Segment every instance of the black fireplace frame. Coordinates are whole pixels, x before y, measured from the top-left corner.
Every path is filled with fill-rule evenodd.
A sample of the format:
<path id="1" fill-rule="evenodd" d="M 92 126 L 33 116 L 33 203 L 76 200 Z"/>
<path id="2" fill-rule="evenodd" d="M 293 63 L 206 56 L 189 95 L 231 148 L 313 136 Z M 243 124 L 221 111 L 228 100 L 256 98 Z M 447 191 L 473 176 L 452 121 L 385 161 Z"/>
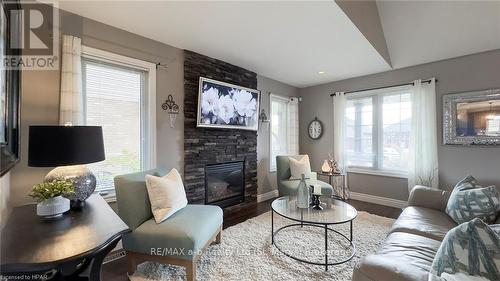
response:
<path id="1" fill-rule="evenodd" d="M 216 205 L 223 208 L 235 205 L 244 202 L 246 190 L 245 169 L 245 160 L 239 160 L 237 161 L 231 161 L 220 163 L 216 163 L 206 164 L 204 170 L 205 178 L 204 183 L 205 181 L 205 205 Z M 242 163 L 242 185 L 243 189 L 241 194 L 236 195 L 216 201 L 208 202 L 208 194 L 207 190 L 208 182 L 206 170 L 208 166 L 214 166 L 226 164 L 231 164 L 233 163 Z"/>

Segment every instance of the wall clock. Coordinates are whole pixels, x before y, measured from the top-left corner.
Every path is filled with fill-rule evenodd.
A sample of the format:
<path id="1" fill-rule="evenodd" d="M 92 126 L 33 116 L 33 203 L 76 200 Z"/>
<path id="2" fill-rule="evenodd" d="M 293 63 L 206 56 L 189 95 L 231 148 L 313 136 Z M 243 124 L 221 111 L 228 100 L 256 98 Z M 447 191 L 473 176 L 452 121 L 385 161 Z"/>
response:
<path id="1" fill-rule="evenodd" d="M 321 121 L 316 117 L 309 123 L 308 129 L 308 133 L 310 138 L 316 140 L 320 138 L 322 136 L 323 132 L 323 125 Z"/>

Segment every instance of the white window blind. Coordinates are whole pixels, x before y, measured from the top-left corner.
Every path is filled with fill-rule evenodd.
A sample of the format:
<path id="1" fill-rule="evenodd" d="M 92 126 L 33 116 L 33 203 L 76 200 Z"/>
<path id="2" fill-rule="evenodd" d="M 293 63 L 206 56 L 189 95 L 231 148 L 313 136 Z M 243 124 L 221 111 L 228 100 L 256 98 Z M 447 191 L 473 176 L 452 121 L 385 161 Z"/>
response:
<path id="1" fill-rule="evenodd" d="M 86 124 L 102 126 L 103 132 L 106 160 L 101 162 L 88 165 L 97 177 L 97 191 L 110 190 L 114 189 L 113 179 L 115 175 L 130 173 L 139 171 L 145 167 L 146 154 L 144 125 L 147 110 L 144 106 L 144 99 L 146 91 L 147 72 L 85 57 L 82 61 L 83 87 L 85 102 L 85 114 Z"/>
<path id="2" fill-rule="evenodd" d="M 283 155 L 295 155 L 299 154 L 299 122 L 298 99 L 294 97 L 291 98 L 278 96 L 271 94 L 270 97 L 270 163 L 270 171 L 276 171 L 276 156 Z"/>
<path id="3" fill-rule="evenodd" d="M 345 144 L 347 165 L 351 169 L 364 169 L 399 174 L 406 174 L 408 170 L 411 117 L 411 98 L 408 88 L 400 88 L 355 95 L 348 97 L 346 108 L 345 129 Z"/>

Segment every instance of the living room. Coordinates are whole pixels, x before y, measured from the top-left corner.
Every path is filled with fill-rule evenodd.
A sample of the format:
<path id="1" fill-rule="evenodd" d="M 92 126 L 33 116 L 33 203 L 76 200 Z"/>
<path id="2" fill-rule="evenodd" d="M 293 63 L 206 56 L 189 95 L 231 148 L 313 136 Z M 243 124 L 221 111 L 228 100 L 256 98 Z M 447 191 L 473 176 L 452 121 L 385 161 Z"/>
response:
<path id="1" fill-rule="evenodd" d="M 325 280 L 500 280 L 499 199 L 500 167 L 500 2 L 496 1 L 24 1 L 2 1 L 2 107 L 0 223 L 1 228 L 0 276 L 2 280 Z"/>

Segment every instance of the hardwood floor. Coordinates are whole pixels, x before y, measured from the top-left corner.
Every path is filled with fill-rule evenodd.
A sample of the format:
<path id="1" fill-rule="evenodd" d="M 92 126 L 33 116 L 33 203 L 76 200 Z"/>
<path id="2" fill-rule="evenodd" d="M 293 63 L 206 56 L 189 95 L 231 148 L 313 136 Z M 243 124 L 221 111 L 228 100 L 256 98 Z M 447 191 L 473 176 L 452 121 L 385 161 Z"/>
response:
<path id="1" fill-rule="evenodd" d="M 402 211 L 402 209 L 385 206 L 380 205 L 361 201 L 355 200 L 348 200 L 347 202 L 350 204 L 359 211 L 364 211 L 373 214 L 381 216 L 395 219 L 398 218 Z"/>
<path id="2" fill-rule="evenodd" d="M 224 213 L 224 223 L 223 227 L 226 228 L 242 222 L 248 219 L 270 211 L 272 199 L 270 200 L 258 203 L 254 209 L 241 210 L 237 212 L 229 213 Z M 126 258 L 122 258 L 103 265 L 102 270 L 102 280 L 109 281 L 124 281 L 128 280 L 127 273 L 127 263 Z M 354 200 L 348 200 L 349 203 L 359 211 L 365 211 L 372 214 L 392 218 L 396 218 L 400 215 L 402 210 L 395 208 Z"/>
<path id="3" fill-rule="evenodd" d="M 108 263 L 103 265 L 102 267 L 101 274 L 101 280 L 106 281 L 128 281 L 127 270 L 128 266 L 127 261 L 128 260 L 124 257 Z"/>

